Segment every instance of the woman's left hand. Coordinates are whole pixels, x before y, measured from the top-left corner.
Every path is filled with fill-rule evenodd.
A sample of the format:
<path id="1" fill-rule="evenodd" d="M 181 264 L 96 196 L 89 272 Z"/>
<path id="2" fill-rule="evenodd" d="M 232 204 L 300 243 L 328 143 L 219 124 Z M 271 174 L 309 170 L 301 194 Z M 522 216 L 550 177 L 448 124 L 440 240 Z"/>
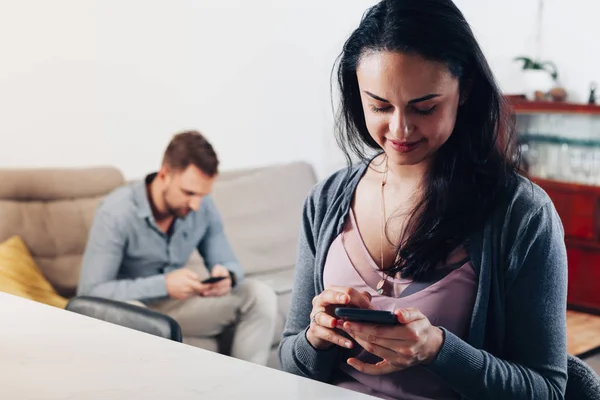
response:
<path id="1" fill-rule="evenodd" d="M 360 345 L 367 351 L 384 359 L 376 364 L 365 363 L 355 358 L 348 359 L 347 363 L 359 371 L 371 375 L 382 375 L 398 371 L 417 364 L 426 364 L 432 362 L 439 352 L 443 343 L 443 331 L 437 327 L 431 325 L 428 319 L 417 308 L 408 308 L 395 310 L 399 325 L 380 325 L 345 321 L 341 327 Z"/>

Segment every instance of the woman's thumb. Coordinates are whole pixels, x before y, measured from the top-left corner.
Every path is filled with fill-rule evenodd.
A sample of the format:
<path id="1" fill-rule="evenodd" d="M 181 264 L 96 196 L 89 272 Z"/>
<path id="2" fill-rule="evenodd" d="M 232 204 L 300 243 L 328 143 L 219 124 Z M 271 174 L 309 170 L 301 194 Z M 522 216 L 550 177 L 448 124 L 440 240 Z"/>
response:
<path id="1" fill-rule="evenodd" d="M 368 299 L 369 303 L 372 299 L 372 297 L 370 293 L 366 291 L 362 292 L 363 296 L 364 296 Z"/>
<path id="2" fill-rule="evenodd" d="M 396 309 L 394 313 L 397 315 L 399 322 L 406 324 L 425 317 L 418 309 L 414 308 L 399 308 L 401 309 Z"/>

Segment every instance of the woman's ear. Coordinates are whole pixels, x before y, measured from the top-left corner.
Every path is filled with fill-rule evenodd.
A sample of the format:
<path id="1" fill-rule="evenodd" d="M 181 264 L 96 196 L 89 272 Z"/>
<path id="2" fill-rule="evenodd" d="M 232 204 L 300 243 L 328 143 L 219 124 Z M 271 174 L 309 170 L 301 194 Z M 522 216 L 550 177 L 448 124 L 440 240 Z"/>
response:
<path id="1" fill-rule="evenodd" d="M 471 92 L 472 87 L 474 82 L 470 79 L 466 79 L 461 82 L 460 89 L 459 107 L 465 104 Z"/>

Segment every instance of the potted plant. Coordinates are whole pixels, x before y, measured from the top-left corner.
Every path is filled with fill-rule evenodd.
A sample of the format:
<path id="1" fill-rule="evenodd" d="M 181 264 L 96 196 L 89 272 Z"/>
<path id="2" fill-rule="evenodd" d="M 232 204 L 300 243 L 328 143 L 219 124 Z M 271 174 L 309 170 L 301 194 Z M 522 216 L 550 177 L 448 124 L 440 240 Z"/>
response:
<path id="1" fill-rule="evenodd" d="M 544 95 L 550 92 L 553 88 L 557 86 L 558 74 L 556 65 L 551 61 L 540 61 L 521 56 L 514 59 L 516 61 L 522 61 L 523 81 L 526 96 L 533 99 L 536 92 L 542 92 Z"/>

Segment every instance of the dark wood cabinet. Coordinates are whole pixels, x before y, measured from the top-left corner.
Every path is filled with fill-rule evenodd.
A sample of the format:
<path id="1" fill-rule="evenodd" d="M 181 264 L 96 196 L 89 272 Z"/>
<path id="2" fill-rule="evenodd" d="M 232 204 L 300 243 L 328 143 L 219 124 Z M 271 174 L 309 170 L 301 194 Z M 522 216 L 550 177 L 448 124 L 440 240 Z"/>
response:
<path id="1" fill-rule="evenodd" d="M 568 300 L 567 301 L 569 306 L 592 310 L 596 311 L 600 311 L 600 246 L 595 247 L 586 243 L 578 243 L 567 240 L 567 251 L 569 266 Z"/>
<path id="2" fill-rule="evenodd" d="M 568 304 L 570 308 L 587 310 L 600 314 L 600 167 L 598 163 L 600 152 L 600 106 L 592 104 L 577 104 L 546 101 L 542 102 L 528 101 L 521 96 L 506 96 L 515 114 L 516 127 L 522 144 L 528 147 L 533 167 L 530 171 L 530 178 L 544 189 L 553 201 L 564 227 L 568 261 Z M 570 171 L 584 160 L 588 163 L 584 182 L 577 173 L 572 176 L 564 171 Z M 557 157 L 556 154 L 566 154 L 566 158 Z"/>
<path id="3" fill-rule="evenodd" d="M 600 313 L 600 187 L 575 184 L 533 178 L 531 179 L 546 191 L 552 200 L 564 226 L 568 261 L 568 303 L 572 308 L 589 309 Z"/>

